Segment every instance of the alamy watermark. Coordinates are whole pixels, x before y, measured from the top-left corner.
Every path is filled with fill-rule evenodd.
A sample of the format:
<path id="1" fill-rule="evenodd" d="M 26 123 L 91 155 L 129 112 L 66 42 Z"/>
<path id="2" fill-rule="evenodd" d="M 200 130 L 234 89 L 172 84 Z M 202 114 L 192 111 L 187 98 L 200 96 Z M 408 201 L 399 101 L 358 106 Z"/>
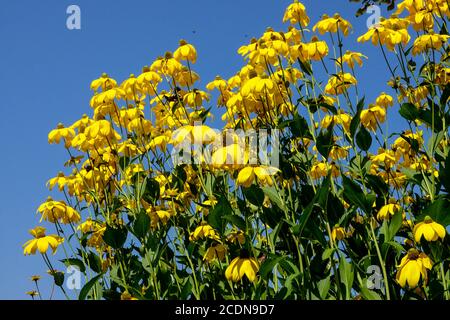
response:
<path id="1" fill-rule="evenodd" d="M 185 164 L 203 164 L 215 166 L 250 165 L 261 165 L 279 168 L 280 131 L 277 129 L 250 129 L 246 130 L 238 129 L 234 130 L 230 129 L 223 131 L 205 126 L 200 122 L 195 122 L 193 126 L 183 127 L 173 132 L 172 137 L 173 147 L 170 151 L 172 161 L 174 166 Z"/>
<path id="2" fill-rule="evenodd" d="M 81 28 L 81 10 L 79 6 L 77 5 L 69 5 L 66 10 L 66 14 L 68 14 L 68 16 L 66 20 L 66 25 L 67 29 L 72 30 L 80 30 Z"/>

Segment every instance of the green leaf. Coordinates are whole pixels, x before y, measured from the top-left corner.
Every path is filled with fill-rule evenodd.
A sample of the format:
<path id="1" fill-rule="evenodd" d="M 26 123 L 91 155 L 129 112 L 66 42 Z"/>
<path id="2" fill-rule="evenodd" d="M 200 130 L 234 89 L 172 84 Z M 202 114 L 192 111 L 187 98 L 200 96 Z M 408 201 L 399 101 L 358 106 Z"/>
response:
<path id="1" fill-rule="evenodd" d="M 328 278 L 323 279 L 318 282 L 318 288 L 320 296 L 320 297 L 322 300 L 326 299 L 328 293 L 330 288 L 331 280 L 330 282 L 330 277 L 326 277 Z"/>
<path id="2" fill-rule="evenodd" d="M 342 176 L 344 191 L 343 190 L 344 195 L 344 199 L 345 198 L 351 203 L 359 207 L 367 213 L 370 213 L 372 203 L 369 203 L 364 193 L 361 189 L 360 186 L 345 176 L 343 174 Z"/>
<path id="3" fill-rule="evenodd" d="M 272 187 L 263 187 L 262 189 L 265 195 L 266 194 L 272 202 L 276 204 L 279 208 L 285 212 L 289 211 L 288 210 L 284 202 L 279 193 L 274 186 L 270 186 Z"/>
<path id="4" fill-rule="evenodd" d="M 334 254 L 335 250 L 334 248 L 327 248 L 322 254 L 322 260 L 326 260 L 330 258 Z"/>
<path id="5" fill-rule="evenodd" d="M 56 286 L 57 286 L 61 287 L 64 283 L 64 273 L 62 272 L 55 272 L 53 275 L 54 281 Z"/>
<path id="6" fill-rule="evenodd" d="M 327 159 L 328 159 L 329 154 L 331 149 L 334 144 L 333 137 L 333 125 L 332 125 L 326 130 L 322 130 L 317 137 L 316 141 L 316 145 L 317 149 L 322 156 Z"/>
<path id="7" fill-rule="evenodd" d="M 102 267 L 100 258 L 93 252 L 89 252 L 88 254 L 88 258 L 89 266 L 94 272 L 98 273 L 102 272 Z"/>
<path id="8" fill-rule="evenodd" d="M 218 199 L 218 200 L 217 204 L 210 211 L 207 217 L 207 220 L 210 225 L 221 232 L 224 228 L 225 224 L 223 218 L 223 216 L 230 215 L 234 212 L 233 211 L 226 197 L 222 196 Z"/>
<path id="9" fill-rule="evenodd" d="M 262 278 L 267 280 L 267 276 L 271 274 L 271 273 L 275 267 L 283 258 L 283 257 L 271 255 L 271 256 L 268 257 L 261 266 L 259 270 L 259 272 Z"/>
<path id="10" fill-rule="evenodd" d="M 77 266 L 80 271 L 84 273 L 86 269 L 84 264 L 82 260 L 75 258 L 70 258 L 66 259 L 60 260 L 62 262 L 67 266 L 65 267 L 72 266 Z"/>
<path id="11" fill-rule="evenodd" d="M 329 174 L 323 181 L 321 187 L 316 193 L 313 199 L 309 204 L 304 210 L 301 215 L 299 221 L 298 228 L 296 228 L 295 232 L 300 238 L 306 225 L 312 213 L 314 206 L 318 206 L 322 208 L 326 208 L 326 204 L 328 199 L 328 195 L 330 191 L 330 184 L 331 179 Z"/>
<path id="12" fill-rule="evenodd" d="M 80 292 L 79 296 L 79 300 L 85 300 L 88 295 L 93 287 L 97 282 L 103 275 L 103 273 L 98 275 L 93 278 L 88 282 L 83 287 Z"/>
<path id="13" fill-rule="evenodd" d="M 364 107 L 365 101 L 365 97 L 364 97 L 358 102 L 357 107 L 356 114 L 354 115 L 350 124 L 350 136 L 353 143 L 353 140 L 355 136 L 356 131 L 360 123 L 360 115 Z"/>
<path id="14" fill-rule="evenodd" d="M 403 219 L 401 209 L 399 212 L 395 213 L 390 222 L 388 227 L 389 233 L 389 239 L 385 239 L 384 241 L 387 242 L 393 239 L 400 228 L 401 228 Z"/>
<path id="15" fill-rule="evenodd" d="M 244 219 L 238 215 L 233 214 L 231 215 L 226 215 L 222 217 L 225 220 L 229 222 L 233 225 L 237 227 L 242 230 L 245 230 L 246 228 L 246 224 Z"/>
<path id="16" fill-rule="evenodd" d="M 124 228 L 112 228 L 111 226 L 107 225 L 103 237 L 104 242 L 108 245 L 115 249 L 117 249 L 121 248 L 124 244 L 127 238 L 127 230 Z"/>
<path id="17" fill-rule="evenodd" d="M 357 144 L 362 150 L 367 151 L 368 151 L 372 143 L 372 138 L 370 133 L 364 128 L 366 127 L 361 126 L 356 136 L 356 142 Z"/>
<path id="18" fill-rule="evenodd" d="M 417 217 L 417 221 L 423 221 L 427 215 L 431 217 L 434 221 L 439 223 L 446 227 L 450 225 L 450 200 L 443 198 L 434 201 L 433 203 L 423 210 L 423 214 Z"/>
<path id="19" fill-rule="evenodd" d="M 147 234 L 149 230 L 150 226 L 150 218 L 146 212 L 145 211 L 141 211 L 138 215 L 133 224 L 133 231 L 137 238 L 141 239 L 144 238 Z"/>
<path id="20" fill-rule="evenodd" d="M 243 193 L 248 201 L 252 204 L 256 206 L 261 207 L 264 201 L 264 194 L 263 190 L 259 187 L 255 185 L 252 185 L 248 188 L 242 188 Z"/>
<path id="21" fill-rule="evenodd" d="M 351 291 L 354 279 L 354 273 L 352 265 L 343 257 L 341 257 L 339 265 L 339 273 L 341 282 L 343 283 L 346 289 L 346 298 L 347 300 L 351 298 Z"/>
<path id="22" fill-rule="evenodd" d="M 362 297 L 366 300 L 383 300 L 379 294 L 374 291 L 370 290 L 365 286 L 362 286 L 361 289 L 361 293 Z"/>
<path id="23" fill-rule="evenodd" d="M 399 110 L 400 115 L 407 120 L 412 121 L 416 120 L 419 116 L 419 111 L 417 107 L 414 104 L 410 103 L 406 103 L 402 104 Z"/>
<path id="24" fill-rule="evenodd" d="M 290 123 L 290 128 L 293 135 L 297 137 L 308 138 L 312 139 L 312 136 L 307 122 L 306 119 L 297 113 L 294 115 L 293 119 Z"/>
<path id="25" fill-rule="evenodd" d="M 143 199 L 149 203 L 153 203 L 159 199 L 160 195 L 160 188 L 159 184 L 155 179 L 146 177 L 146 181 L 145 190 L 143 195 Z"/>

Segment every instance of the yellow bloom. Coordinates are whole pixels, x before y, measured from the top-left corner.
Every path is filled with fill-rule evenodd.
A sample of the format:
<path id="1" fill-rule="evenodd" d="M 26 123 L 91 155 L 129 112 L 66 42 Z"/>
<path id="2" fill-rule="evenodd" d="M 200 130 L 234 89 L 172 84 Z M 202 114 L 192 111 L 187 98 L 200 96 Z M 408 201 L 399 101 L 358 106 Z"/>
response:
<path id="1" fill-rule="evenodd" d="M 445 227 L 440 224 L 435 222 L 427 215 L 423 221 L 416 224 L 413 230 L 414 238 L 418 244 L 423 236 L 427 241 L 437 241 L 439 238 L 444 239 L 446 232 Z"/>
<path id="2" fill-rule="evenodd" d="M 67 148 L 71 146 L 71 142 L 73 138 L 75 135 L 75 131 L 71 128 L 65 128 L 63 124 L 59 122 L 56 129 L 52 130 L 48 135 L 48 141 L 49 145 L 54 143 L 59 144 L 62 138 L 65 142 L 65 147 Z"/>
<path id="3" fill-rule="evenodd" d="M 50 245 L 54 255 L 58 247 L 64 240 L 64 239 L 56 235 L 50 235 L 46 236 L 45 234 L 46 228 L 42 227 L 37 227 L 28 231 L 35 239 L 28 240 L 23 246 L 24 250 L 23 251 L 24 255 L 28 255 L 35 254 L 37 250 L 42 254 L 46 253 Z"/>
<path id="4" fill-rule="evenodd" d="M 380 220 L 388 220 L 396 213 L 401 209 L 400 205 L 395 203 L 390 203 L 381 207 L 377 215 L 377 218 Z"/>
<path id="5" fill-rule="evenodd" d="M 389 95 L 384 92 L 383 92 L 377 97 L 376 101 L 376 105 L 386 108 L 394 105 L 394 101 L 392 96 Z"/>
<path id="6" fill-rule="evenodd" d="M 338 95 L 343 93 L 352 85 L 356 85 L 357 81 L 353 75 L 349 73 L 341 73 L 339 74 L 333 75 L 329 80 L 325 88 L 325 93 L 332 95 Z"/>
<path id="7" fill-rule="evenodd" d="M 269 185 L 269 186 L 273 185 L 273 176 L 280 170 L 274 167 L 262 166 L 248 166 L 242 169 L 241 169 L 238 175 L 237 180 L 237 184 L 245 187 L 249 187 L 257 177 L 259 182 L 263 185 Z"/>
<path id="8" fill-rule="evenodd" d="M 367 60 L 367 56 L 363 55 L 362 53 L 349 51 L 347 50 L 345 54 L 342 57 L 342 62 L 347 64 L 351 69 L 354 69 L 355 63 L 356 62 L 361 68 L 363 63 L 362 58 L 366 58 Z M 339 67 L 341 64 L 341 58 L 339 57 L 336 62 L 336 63 Z"/>
<path id="9" fill-rule="evenodd" d="M 204 261 L 211 262 L 217 259 L 221 261 L 224 260 L 227 250 L 225 246 L 223 244 L 217 243 L 208 248 L 203 258 Z"/>
<path id="10" fill-rule="evenodd" d="M 379 106 L 374 105 L 370 105 L 368 109 L 362 110 L 360 116 L 361 122 L 367 129 L 372 131 L 376 131 L 378 124 L 379 124 L 383 123 L 386 119 L 386 110 L 383 108 Z"/>
<path id="11" fill-rule="evenodd" d="M 73 208 L 69 206 L 63 201 L 55 201 L 49 196 L 46 201 L 39 206 L 37 210 L 41 215 L 40 221 L 45 220 L 54 223 L 57 221 L 67 224 L 73 222 L 78 222 L 81 218 L 79 213 Z"/>
<path id="12" fill-rule="evenodd" d="M 337 225 L 332 229 L 331 235 L 333 242 L 335 242 L 337 238 L 337 240 L 342 240 L 346 237 L 346 233 L 344 228 Z"/>
<path id="13" fill-rule="evenodd" d="M 290 4 L 287 8 L 284 15 L 283 19 L 283 23 L 289 20 L 291 24 L 294 24 L 299 23 L 302 27 L 306 27 L 309 24 L 310 20 L 306 13 L 306 9 L 304 5 L 296 0 L 294 0 L 294 3 Z"/>
<path id="14" fill-rule="evenodd" d="M 209 225 L 205 222 L 204 222 L 199 226 L 194 230 L 194 231 L 190 233 L 189 239 L 190 241 L 194 241 L 199 239 L 208 238 L 215 240 L 220 240 L 218 233 Z"/>
<path id="15" fill-rule="evenodd" d="M 419 36 L 414 42 L 412 52 L 413 55 L 416 55 L 420 53 L 424 52 L 429 49 L 439 50 L 442 48 L 443 44 L 447 43 L 450 37 L 449 35 L 445 35 L 430 33 L 431 34 L 427 34 Z"/>
<path id="16" fill-rule="evenodd" d="M 195 63 L 197 58 L 197 53 L 193 45 L 189 44 L 184 40 L 180 40 L 178 49 L 176 49 L 173 55 L 175 59 L 179 61 L 184 60 L 191 61 L 189 62 Z"/>
<path id="17" fill-rule="evenodd" d="M 431 260 L 426 254 L 420 253 L 417 249 L 412 248 L 408 252 L 402 259 L 398 268 L 396 279 L 399 284 L 403 288 L 407 286 L 411 289 L 417 287 L 418 284 L 421 278 L 424 284 L 427 282 L 427 269 L 431 270 L 433 262 Z"/>
<path id="18" fill-rule="evenodd" d="M 230 263 L 225 272 L 226 279 L 230 281 L 237 282 L 242 279 L 244 275 L 253 283 L 256 279 L 256 275 L 259 270 L 259 265 L 258 261 L 254 258 L 242 257 L 235 257 Z"/>
<path id="19" fill-rule="evenodd" d="M 349 31 L 352 27 L 352 25 L 346 20 L 342 18 L 339 14 L 335 14 L 333 17 L 329 17 L 329 16 L 325 14 L 319 22 L 313 27 L 313 29 L 314 33 L 317 29 L 321 35 L 322 33 L 322 35 L 327 32 L 336 33 L 339 27 L 345 36 L 347 36 Z"/>
<path id="20" fill-rule="evenodd" d="M 310 174 L 313 179 L 319 179 L 322 177 L 323 177 L 327 176 L 328 172 L 328 168 L 327 163 L 323 162 L 321 162 L 312 166 L 310 170 Z"/>
<path id="21" fill-rule="evenodd" d="M 301 44 L 298 46 L 302 60 L 308 60 L 308 59 L 312 60 L 319 61 L 328 55 L 329 51 L 328 44 L 324 41 L 320 41 L 317 37 L 313 36 L 311 40 L 311 42 Z"/>

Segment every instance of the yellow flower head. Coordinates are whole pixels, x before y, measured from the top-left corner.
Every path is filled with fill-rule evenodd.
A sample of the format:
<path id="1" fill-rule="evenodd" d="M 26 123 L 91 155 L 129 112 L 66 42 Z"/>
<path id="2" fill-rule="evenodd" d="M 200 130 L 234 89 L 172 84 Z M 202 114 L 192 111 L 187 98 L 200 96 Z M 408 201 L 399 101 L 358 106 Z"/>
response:
<path id="1" fill-rule="evenodd" d="M 307 15 L 305 6 L 297 0 L 294 0 L 294 3 L 293 3 L 288 6 L 286 10 L 283 18 L 283 22 L 285 22 L 289 20 L 291 24 L 294 24 L 299 23 L 302 27 L 306 27 L 309 24 L 310 20 L 308 16 Z"/>
<path id="2" fill-rule="evenodd" d="M 412 248 L 408 252 L 402 259 L 398 268 L 396 279 L 400 286 L 403 287 L 416 288 L 421 278 L 425 284 L 427 280 L 427 268 L 429 271 L 432 267 L 433 262 L 431 260 L 426 254 L 420 253 L 417 249 Z"/>
<path id="3" fill-rule="evenodd" d="M 250 258 L 245 250 L 243 250 L 240 257 L 234 258 L 230 263 L 225 272 L 226 279 L 230 281 L 237 282 L 242 279 L 245 275 L 249 281 L 254 282 L 256 279 L 256 275 L 259 270 L 259 265 L 258 261 L 254 258 Z"/>
<path id="4" fill-rule="evenodd" d="M 416 224 L 413 230 L 414 238 L 417 243 L 419 243 L 423 237 L 428 241 L 437 241 L 439 238 L 444 239 L 446 232 L 445 227 L 440 224 L 433 221 L 431 217 L 427 216 L 423 219 L 425 220 Z"/>
<path id="5" fill-rule="evenodd" d="M 180 40 L 178 49 L 176 49 L 173 55 L 175 59 L 179 61 L 186 60 L 190 62 L 195 63 L 197 58 L 197 54 L 196 50 L 193 45 L 189 44 L 184 40 Z"/>

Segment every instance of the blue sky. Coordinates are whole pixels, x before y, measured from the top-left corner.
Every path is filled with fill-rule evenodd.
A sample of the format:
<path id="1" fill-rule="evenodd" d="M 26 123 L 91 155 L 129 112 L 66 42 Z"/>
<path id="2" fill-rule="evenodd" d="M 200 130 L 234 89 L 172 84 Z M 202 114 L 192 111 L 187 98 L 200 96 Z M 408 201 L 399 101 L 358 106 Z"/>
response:
<path id="1" fill-rule="evenodd" d="M 198 60 L 193 69 L 200 74 L 203 87 L 218 74 L 229 78 L 244 64 L 236 50 L 253 37 L 259 37 L 269 25 L 276 30 L 287 30 L 287 24 L 282 24 L 282 15 L 290 0 L 276 0 L 217 1 L 203 0 L 189 1 L 173 0 L 169 2 L 148 0 L 108 1 L 103 0 L 87 1 L 32 1 L 16 0 L 2 3 L 0 14 L 0 37 L 1 41 L 0 62 L 0 138 L 0 167 L 2 178 L 0 185 L 0 256 L 0 299 L 24 299 L 26 291 L 33 288 L 29 277 L 34 274 L 43 275 L 46 280 L 40 286 L 46 298 L 50 288 L 45 266 L 40 256 L 24 257 L 20 246 L 29 238 L 27 230 L 37 225 L 39 217 L 35 213 L 38 206 L 49 194 L 45 186 L 46 181 L 57 174 L 68 157 L 63 146 L 47 145 L 47 133 L 60 122 L 70 125 L 84 113 L 90 114 L 89 100 L 91 96 L 90 82 L 104 72 L 121 82 L 131 73 L 139 74 L 142 66 L 150 64 L 158 56 L 176 49 L 179 39 L 185 39 L 197 47 Z M 353 23 L 354 31 L 346 40 L 347 48 L 364 53 L 370 57 L 359 76 L 360 87 L 370 103 L 385 88 L 384 84 L 389 78 L 380 50 L 368 44 L 356 45 L 356 37 L 366 32 L 366 16 L 355 18 L 356 4 L 343 0 L 303 0 L 314 24 L 324 12 L 331 15 L 338 11 Z M 76 3 L 81 9 L 81 30 L 67 30 L 66 25 L 66 7 Z M 397 110 L 390 109 L 395 122 Z"/>

